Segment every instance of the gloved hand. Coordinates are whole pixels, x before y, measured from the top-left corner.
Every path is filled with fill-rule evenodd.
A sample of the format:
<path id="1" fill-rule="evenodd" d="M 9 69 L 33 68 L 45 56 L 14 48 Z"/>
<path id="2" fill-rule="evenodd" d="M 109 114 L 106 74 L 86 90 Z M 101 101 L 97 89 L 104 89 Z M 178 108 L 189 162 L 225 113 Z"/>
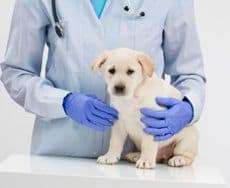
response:
<path id="1" fill-rule="evenodd" d="M 152 109 L 147 108 L 143 108 L 139 111 L 145 116 L 141 118 L 141 122 L 143 122 L 146 126 L 146 128 L 144 128 L 144 132 L 153 135 L 156 141 L 161 141 L 169 139 L 181 130 L 188 124 L 190 123 L 193 117 L 193 108 L 190 102 L 185 98 L 183 101 L 172 98 L 156 98 L 156 102 L 161 106 L 163 106 L 167 108 L 166 110 L 161 110 L 157 111 Z"/>
<path id="2" fill-rule="evenodd" d="M 74 94 L 70 93 L 64 98 L 63 103 L 63 107 L 67 115 L 77 122 L 81 124 L 89 127 L 94 129 L 98 131 L 104 131 L 107 127 L 112 126 L 114 121 L 118 120 L 118 114 L 117 110 L 116 110 L 100 100 L 95 96 L 91 95 L 78 94 Z"/>

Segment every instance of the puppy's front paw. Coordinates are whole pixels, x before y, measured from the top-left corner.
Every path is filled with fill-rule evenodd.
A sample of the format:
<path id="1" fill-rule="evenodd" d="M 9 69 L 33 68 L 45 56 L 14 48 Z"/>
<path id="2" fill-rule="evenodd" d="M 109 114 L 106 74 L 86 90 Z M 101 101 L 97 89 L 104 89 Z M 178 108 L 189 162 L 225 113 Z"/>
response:
<path id="1" fill-rule="evenodd" d="M 192 162 L 191 160 L 182 156 L 173 156 L 170 160 L 169 158 L 168 164 L 169 166 L 176 167 L 181 167 L 186 166 L 191 164 Z"/>
<path id="2" fill-rule="evenodd" d="M 113 156 L 115 155 L 111 155 L 105 154 L 107 155 L 101 156 L 97 159 L 97 163 L 102 164 L 107 164 L 111 165 L 117 163 L 119 161 L 119 157 Z"/>
<path id="3" fill-rule="evenodd" d="M 156 162 L 155 161 L 151 159 L 152 160 L 148 159 L 141 158 L 136 162 L 136 166 L 137 168 L 146 169 L 152 169 L 156 167 Z"/>

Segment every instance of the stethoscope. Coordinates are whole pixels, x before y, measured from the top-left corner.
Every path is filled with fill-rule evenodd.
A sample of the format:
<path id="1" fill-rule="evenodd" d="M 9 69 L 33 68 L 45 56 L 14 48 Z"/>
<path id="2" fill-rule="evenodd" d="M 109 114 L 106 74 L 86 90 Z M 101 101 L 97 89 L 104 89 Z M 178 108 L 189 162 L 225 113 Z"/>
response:
<path id="1" fill-rule="evenodd" d="M 62 23 L 57 14 L 56 1 L 57 0 L 52 0 L 52 12 L 55 24 L 55 29 L 56 33 L 60 39 L 64 37 L 64 25 L 63 27 Z M 127 14 L 129 16 L 135 18 L 145 17 L 145 15 L 146 15 L 144 11 L 140 11 L 140 10 L 133 7 L 131 1 L 132 0 L 125 0 L 124 4 L 124 10 Z M 143 3 L 143 0 L 140 0 L 139 8 L 140 7 L 141 7 Z"/>

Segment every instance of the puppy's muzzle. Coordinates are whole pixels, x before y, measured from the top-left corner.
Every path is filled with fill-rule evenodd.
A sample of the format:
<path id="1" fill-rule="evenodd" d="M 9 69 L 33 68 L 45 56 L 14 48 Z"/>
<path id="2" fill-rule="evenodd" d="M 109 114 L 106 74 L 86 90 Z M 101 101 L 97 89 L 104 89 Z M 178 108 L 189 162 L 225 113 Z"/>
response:
<path id="1" fill-rule="evenodd" d="M 125 85 L 119 84 L 120 85 L 115 85 L 114 88 L 114 93 L 117 95 L 124 95 L 125 93 L 125 89 L 126 89 Z"/>

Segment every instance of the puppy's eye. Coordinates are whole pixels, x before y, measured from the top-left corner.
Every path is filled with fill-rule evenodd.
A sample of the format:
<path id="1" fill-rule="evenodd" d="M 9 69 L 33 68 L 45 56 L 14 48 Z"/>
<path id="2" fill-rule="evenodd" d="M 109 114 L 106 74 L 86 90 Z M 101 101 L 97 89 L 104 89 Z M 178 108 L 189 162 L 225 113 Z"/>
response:
<path id="1" fill-rule="evenodd" d="M 115 68 L 112 68 L 107 71 L 111 74 L 115 74 L 116 71 Z"/>
<path id="2" fill-rule="evenodd" d="M 131 69 L 128 69 L 127 72 L 128 75 L 132 75 L 135 71 Z"/>

